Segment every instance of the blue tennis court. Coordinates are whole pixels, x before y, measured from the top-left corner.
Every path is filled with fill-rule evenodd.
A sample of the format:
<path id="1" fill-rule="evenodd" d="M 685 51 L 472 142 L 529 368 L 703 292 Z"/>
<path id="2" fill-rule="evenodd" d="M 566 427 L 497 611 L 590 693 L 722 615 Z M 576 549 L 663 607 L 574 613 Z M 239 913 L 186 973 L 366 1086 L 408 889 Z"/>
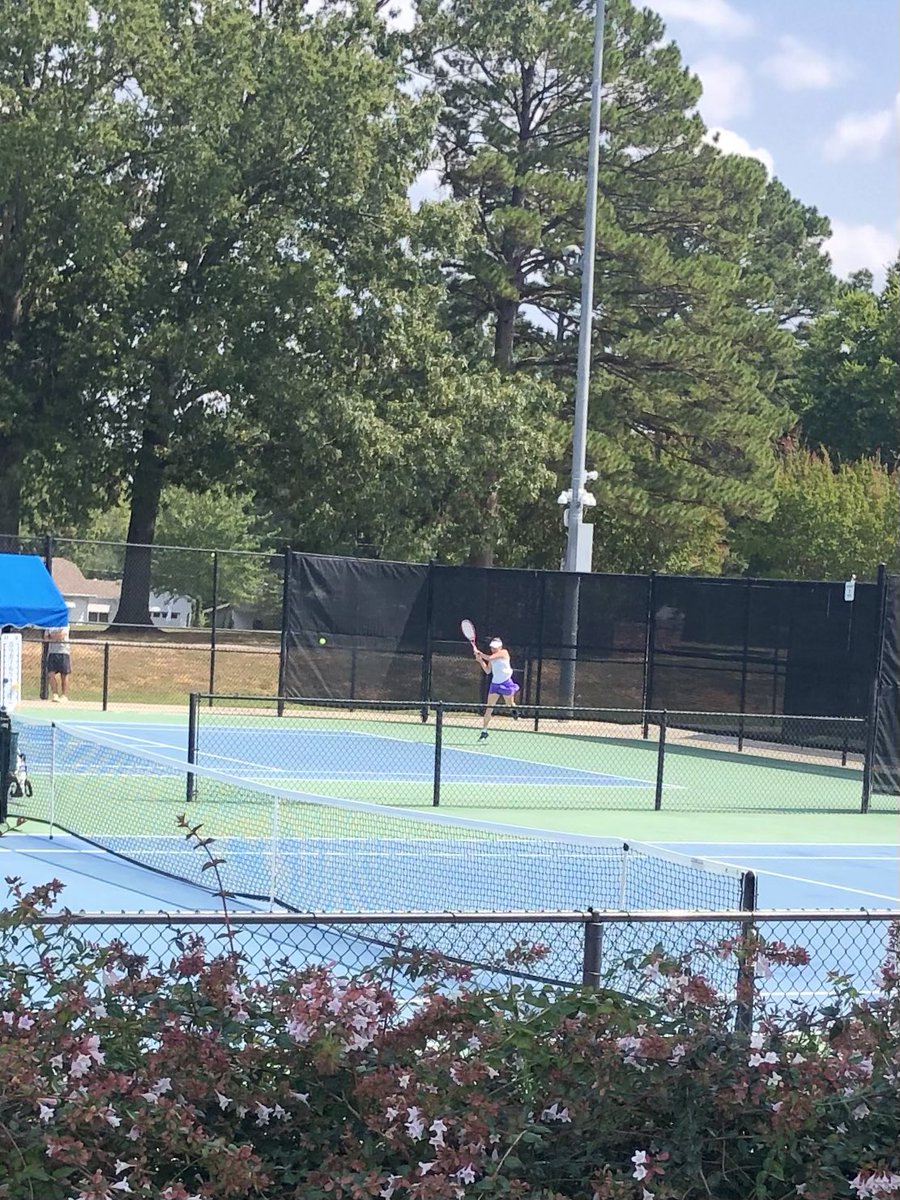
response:
<path id="1" fill-rule="evenodd" d="M 313 778 L 341 781 L 416 783 L 432 784 L 435 764 L 435 747 L 427 741 L 344 729 L 314 729 L 215 728 L 205 731 L 197 764 L 246 777 L 279 781 L 295 779 L 301 773 Z M 577 785 L 582 786 L 654 789 L 654 780 L 529 760 L 493 752 L 489 743 L 468 748 L 445 743 L 441 757 L 441 776 L 444 783 L 543 786 Z M 81 724 L 84 729 L 121 743 L 123 750 L 149 750 L 173 759 L 180 767 L 187 761 L 188 736 L 186 727 L 169 724 L 145 725 L 105 723 L 99 725 Z"/>

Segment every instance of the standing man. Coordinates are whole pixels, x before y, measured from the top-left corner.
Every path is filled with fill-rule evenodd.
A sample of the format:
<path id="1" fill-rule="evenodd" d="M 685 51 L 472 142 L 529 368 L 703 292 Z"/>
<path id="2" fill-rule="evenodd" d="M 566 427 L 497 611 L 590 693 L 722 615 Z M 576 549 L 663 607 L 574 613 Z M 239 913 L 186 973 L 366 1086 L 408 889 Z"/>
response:
<path id="1" fill-rule="evenodd" d="M 514 681 L 509 652 L 504 647 L 501 639 L 495 637 L 489 642 L 490 651 L 487 655 L 476 649 L 475 655 L 485 674 L 491 674 L 491 681 L 483 718 L 483 726 L 478 740 L 485 740 L 488 736 L 488 727 L 494 707 L 501 696 L 515 711 L 515 697 L 519 690 L 519 685 Z M 514 710 L 513 717 L 518 715 Z"/>
<path id="2" fill-rule="evenodd" d="M 44 639 L 48 644 L 47 670 L 53 703 L 68 703 L 68 682 L 71 669 L 70 634 L 69 625 L 62 627 L 50 628 L 45 632 Z"/>

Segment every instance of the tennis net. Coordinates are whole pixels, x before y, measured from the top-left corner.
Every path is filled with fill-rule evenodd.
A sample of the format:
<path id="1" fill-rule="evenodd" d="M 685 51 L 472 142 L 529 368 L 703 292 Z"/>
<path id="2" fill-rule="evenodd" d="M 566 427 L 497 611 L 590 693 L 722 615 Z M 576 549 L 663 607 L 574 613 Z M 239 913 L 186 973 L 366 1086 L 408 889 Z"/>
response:
<path id="1" fill-rule="evenodd" d="M 133 748 L 115 736 L 62 723 L 51 726 L 17 719 L 20 747 L 27 755 L 33 793 L 10 801 L 10 818 L 22 816 L 71 834 L 144 867 L 215 890 L 209 867 L 213 857 L 225 891 L 297 911 L 332 912 L 422 911 L 517 912 L 583 909 L 657 910 L 662 909 L 718 910 L 754 907 L 753 875 L 736 867 L 608 837 L 588 837 L 495 824 L 429 811 L 412 811 L 310 793 L 232 777 L 214 768 L 187 764 L 158 753 Z M 180 815 L 214 843 L 203 848 L 178 824 Z"/>

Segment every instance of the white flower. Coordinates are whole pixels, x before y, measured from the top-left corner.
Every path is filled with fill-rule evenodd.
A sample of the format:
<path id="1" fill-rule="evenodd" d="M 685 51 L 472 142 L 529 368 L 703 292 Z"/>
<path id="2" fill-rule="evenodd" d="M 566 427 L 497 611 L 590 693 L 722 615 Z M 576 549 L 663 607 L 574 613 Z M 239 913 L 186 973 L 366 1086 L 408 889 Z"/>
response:
<path id="1" fill-rule="evenodd" d="M 15 1019 L 15 1014 L 10 1011 L 3 1011 L 0 1017 L 5 1025 L 12 1027 Z"/>
<path id="2" fill-rule="evenodd" d="M 399 1114 L 399 1110 L 393 1106 L 388 1106 L 385 1112 L 385 1116 L 388 1122 L 393 1122 Z"/>
<path id="3" fill-rule="evenodd" d="M 130 1193 L 132 1190 L 127 1180 L 122 1179 L 111 1185 L 111 1191 L 119 1191 L 125 1193 Z"/>
<path id="4" fill-rule="evenodd" d="M 113 1128 L 118 1128 L 122 1123 L 120 1118 L 112 1110 L 108 1110 L 104 1115 L 104 1120 Z"/>
<path id="5" fill-rule="evenodd" d="M 783 1106 L 784 1101 L 780 1101 L 772 1103 L 771 1107 L 774 1112 L 780 1112 Z"/>
<path id="6" fill-rule="evenodd" d="M 806 1062 L 808 1060 L 806 1058 L 798 1053 L 795 1053 L 790 1060 L 790 1065 L 800 1065 Z M 801 1186 L 806 1187 L 806 1185 L 799 1185 Z"/>
<path id="7" fill-rule="evenodd" d="M 61 1070 L 63 1066 L 63 1056 L 59 1054 L 50 1058 L 50 1065 L 56 1069 Z"/>
<path id="8" fill-rule="evenodd" d="M 851 1114 L 855 1120 L 860 1120 L 868 1116 L 871 1110 L 869 1108 L 863 1101 L 857 1107 L 853 1109 Z"/>
<path id="9" fill-rule="evenodd" d="M 406 1124 L 407 1132 L 412 1139 L 417 1140 L 423 1135 L 425 1129 L 425 1125 L 420 1116 L 420 1110 L 415 1106 L 411 1106 L 408 1110 Z"/>
<path id="10" fill-rule="evenodd" d="M 482 1044 L 480 1040 L 477 1036 L 473 1034 L 468 1040 L 467 1043 L 468 1047 L 473 1050 L 476 1050 L 480 1048 Z"/>
<path id="11" fill-rule="evenodd" d="M 385 1200 L 389 1200 L 393 1195 L 396 1185 L 403 1181 L 400 1176 L 390 1175 L 387 1180 L 384 1187 L 381 1190 L 379 1194 Z"/>
<path id="12" fill-rule="evenodd" d="M 749 1040 L 750 1049 L 758 1050 L 763 1047 L 765 1040 L 764 1036 L 760 1033 L 752 1033 Z"/>
<path id="13" fill-rule="evenodd" d="M 232 1100 L 216 1090 L 215 1093 L 219 1106 L 222 1111 L 226 1110 L 228 1105 L 232 1103 Z"/>
<path id="14" fill-rule="evenodd" d="M 410 1074 L 406 1073 L 398 1077 L 398 1084 L 401 1089 L 405 1089 L 409 1086 Z"/>
<path id="15" fill-rule="evenodd" d="M 115 1173 L 118 1175 L 131 1168 L 135 1164 L 131 1164 L 122 1160 L 117 1159 L 115 1163 Z"/>
<path id="16" fill-rule="evenodd" d="M 430 1144 L 439 1147 L 444 1145 L 444 1134 L 448 1128 L 447 1124 L 442 1120 L 438 1118 L 431 1124 L 430 1129 L 434 1136 L 429 1139 Z"/>
<path id="17" fill-rule="evenodd" d="M 541 1116 L 541 1120 L 545 1121 L 547 1120 L 558 1121 L 562 1123 L 571 1123 L 571 1119 L 569 1115 L 569 1111 L 567 1107 L 560 1107 L 559 1102 L 555 1102 L 552 1106 L 544 1110 Z"/>
<path id="18" fill-rule="evenodd" d="M 426 1175 L 435 1165 L 435 1161 L 429 1162 L 418 1162 L 418 1169 L 421 1175 Z"/>
<path id="19" fill-rule="evenodd" d="M 51 1103 L 39 1102 L 39 1120 L 43 1123 L 47 1123 L 53 1118 L 55 1101 Z"/>
<path id="20" fill-rule="evenodd" d="M 265 1106 L 261 1102 L 257 1102 L 255 1106 L 257 1117 L 257 1124 L 261 1126 L 268 1124 L 272 1112 L 272 1108 Z"/>
<path id="21" fill-rule="evenodd" d="M 107 1017 L 108 1013 L 105 1005 L 101 1003 L 92 1007 L 92 1012 L 95 1018 L 102 1018 Z"/>
<path id="22" fill-rule="evenodd" d="M 139 1128 L 133 1125 L 126 1136 L 130 1140 L 135 1141 L 139 1140 L 141 1136 L 141 1132 Z"/>
<path id="23" fill-rule="evenodd" d="M 647 1152 L 643 1150 L 636 1150 L 631 1157 L 631 1161 L 635 1165 L 632 1177 L 641 1182 L 648 1174 L 646 1165 L 647 1161 Z"/>
<path id="24" fill-rule="evenodd" d="M 162 1095 L 165 1092 L 171 1090 L 171 1079 L 168 1077 L 162 1077 L 153 1085 L 151 1090 L 158 1096 Z"/>
<path id="25" fill-rule="evenodd" d="M 25 1030 L 31 1029 L 35 1023 L 28 1014 L 23 1014 L 17 1022 L 18 1028 Z"/>
<path id="26" fill-rule="evenodd" d="M 464 1183 L 473 1183 L 476 1178 L 476 1173 L 471 1163 L 466 1166 L 455 1173 L 455 1177 Z"/>
<path id="27" fill-rule="evenodd" d="M 686 1055 L 687 1051 L 686 1047 L 682 1044 L 679 1043 L 672 1047 L 672 1052 L 668 1061 L 671 1066 L 676 1066 L 681 1059 Z"/>

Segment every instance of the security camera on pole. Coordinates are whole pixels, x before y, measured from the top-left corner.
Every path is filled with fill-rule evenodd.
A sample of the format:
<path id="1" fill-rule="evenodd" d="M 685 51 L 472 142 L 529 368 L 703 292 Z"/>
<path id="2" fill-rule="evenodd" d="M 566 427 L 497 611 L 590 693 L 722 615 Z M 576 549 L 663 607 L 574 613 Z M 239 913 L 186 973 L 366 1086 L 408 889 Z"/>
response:
<path id="1" fill-rule="evenodd" d="M 586 473 L 586 447 L 590 370 L 598 189 L 601 98 L 605 0 L 596 0 L 592 74 L 587 184 L 581 275 L 580 321 L 575 405 L 571 487 L 557 499 L 564 507 L 564 523 L 567 530 L 567 539 L 563 570 L 571 575 L 570 585 L 565 588 L 560 671 L 560 703 L 569 709 L 574 705 L 578 628 L 579 584 L 578 572 L 590 572 L 593 527 L 583 522 L 584 509 L 597 503 L 584 484 L 598 476 L 596 472 Z"/>

